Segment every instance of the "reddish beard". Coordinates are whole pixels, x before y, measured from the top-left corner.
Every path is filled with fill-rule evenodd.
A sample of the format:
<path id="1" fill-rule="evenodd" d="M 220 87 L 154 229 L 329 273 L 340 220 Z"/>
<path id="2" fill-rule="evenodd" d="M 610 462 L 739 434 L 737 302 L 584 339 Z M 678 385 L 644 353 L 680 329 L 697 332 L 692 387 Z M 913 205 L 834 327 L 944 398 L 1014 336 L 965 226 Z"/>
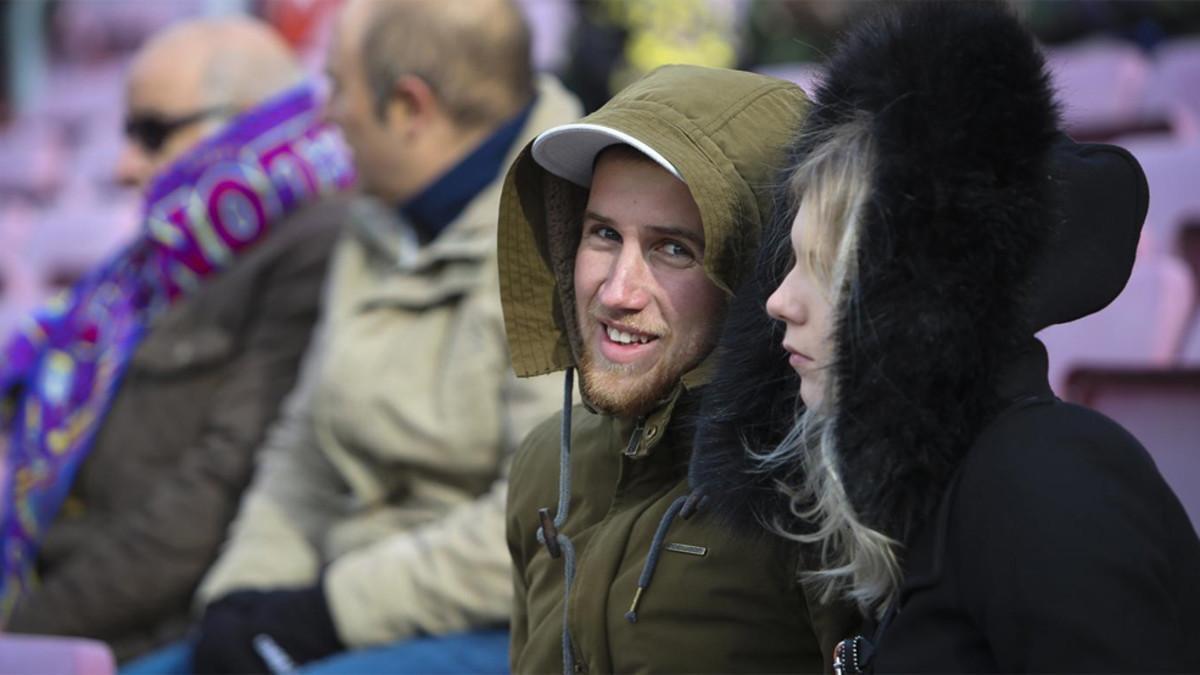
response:
<path id="1" fill-rule="evenodd" d="M 613 321 L 645 333 L 657 335 L 664 343 L 657 359 L 647 364 L 638 363 L 620 364 L 609 361 L 600 354 L 595 343 L 597 331 L 604 320 L 604 312 L 596 307 L 593 300 L 593 307 L 577 321 L 583 340 L 578 362 L 580 388 L 587 401 L 599 411 L 618 417 L 630 418 L 643 416 L 653 410 L 670 395 L 682 376 L 701 362 L 713 348 L 716 336 L 715 328 L 702 335 L 679 336 L 658 326 L 651 328 L 647 322 L 632 316 L 612 317 Z"/>

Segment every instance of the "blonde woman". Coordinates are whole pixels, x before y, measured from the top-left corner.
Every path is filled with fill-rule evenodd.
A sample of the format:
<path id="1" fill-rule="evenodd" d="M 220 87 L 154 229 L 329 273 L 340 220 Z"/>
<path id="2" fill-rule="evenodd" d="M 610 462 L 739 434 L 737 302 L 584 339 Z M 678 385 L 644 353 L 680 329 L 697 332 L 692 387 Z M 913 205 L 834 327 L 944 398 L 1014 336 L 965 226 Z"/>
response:
<path id="1" fill-rule="evenodd" d="M 798 143 L 773 241 L 768 236 L 755 280 L 738 296 L 721 346 L 722 368 L 711 385 L 691 476 L 716 508 L 804 546 L 800 576 L 818 599 L 854 603 L 868 620 L 862 634 L 840 643 L 833 664 L 838 671 L 1199 671 L 1200 543 L 1185 513 L 1141 445 L 1111 419 L 1054 398 L 1046 380 L 1047 353 L 1034 336 L 1039 329 L 1098 311 L 1117 295 L 1128 277 L 1148 198 L 1145 179 L 1135 160 L 1117 147 L 1075 144 L 1057 131 L 1057 113 L 1041 56 L 1032 39 L 1001 4 L 989 3 L 909 3 L 858 26 L 838 49 Z"/>

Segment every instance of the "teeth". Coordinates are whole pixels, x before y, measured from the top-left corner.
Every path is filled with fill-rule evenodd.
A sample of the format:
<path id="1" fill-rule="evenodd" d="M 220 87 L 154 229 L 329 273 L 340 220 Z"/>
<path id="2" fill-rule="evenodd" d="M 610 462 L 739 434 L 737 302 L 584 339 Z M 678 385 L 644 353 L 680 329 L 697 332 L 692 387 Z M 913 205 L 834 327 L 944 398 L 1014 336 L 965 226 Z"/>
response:
<path id="1" fill-rule="evenodd" d="M 607 335 L 611 341 L 621 344 L 631 344 L 635 343 L 644 344 L 650 341 L 653 338 L 639 335 L 635 336 L 611 327 L 606 327 Z"/>

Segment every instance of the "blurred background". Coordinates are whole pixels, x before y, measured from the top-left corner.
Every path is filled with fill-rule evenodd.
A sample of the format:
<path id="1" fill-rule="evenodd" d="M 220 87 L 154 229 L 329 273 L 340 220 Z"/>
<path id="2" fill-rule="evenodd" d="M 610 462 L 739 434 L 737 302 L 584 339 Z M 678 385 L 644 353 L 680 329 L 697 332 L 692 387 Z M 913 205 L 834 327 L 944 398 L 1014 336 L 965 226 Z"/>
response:
<path id="1" fill-rule="evenodd" d="M 1126 425 L 1148 448 L 1193 515 L 1200 513 L 1200 123 L 1200 1 L 1017 0 L 1012 3 L 1044 43 L 1070 132 L 1078 140 L 1106 141 L 1125 146 L 1140 159 L 1150 180 L 1151 204 L 1133 276 L 1119 300 L 1098 315 L 1042 333 L 1051 355 L 1051 382 L 1061 397 L 1095 407 Z M 0 0 L 0 333 L 0 341 L 34 307 L 116 249 L 138 230 L 138 198 L 116 180 L 114 168 L 122 150 L 124 71 L 134 50 L 151 34 L 182 17 L 250 13 L 271 22 L 302 55 L 314 73 L 320 73 L 328 28 L 340 0 Z M 820 61 L 839 33 L 871 7 L 869 2 L 838 0 L 520 0 L 532 24 L 536 64 L 543 70 L 557 73 L 591 111 L 624 85 L 661 63 L 680 62 L 751 69 L 796 81 L 810 91 L 821 76 Z M 414 2 L 472 2 L 468 0 L 410 0 Z"/>

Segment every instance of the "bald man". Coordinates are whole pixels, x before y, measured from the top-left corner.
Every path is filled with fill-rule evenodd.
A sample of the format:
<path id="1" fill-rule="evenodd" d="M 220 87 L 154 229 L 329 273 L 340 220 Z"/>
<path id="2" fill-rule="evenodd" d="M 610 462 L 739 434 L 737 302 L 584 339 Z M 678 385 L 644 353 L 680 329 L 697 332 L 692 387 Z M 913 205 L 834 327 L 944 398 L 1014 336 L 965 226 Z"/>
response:
<path id="1" fill-rule="evenodd" d="M 356 0 L 339 15 L 328 67 L 333 85 L 329 113 L 353 148 L 362 188 L 377 200 L 376 214 L 358 214 L 335 253 L 320 340 L 310 349 L 295 395 L 261 455 L 261 464 L 221 555 L 199 592 L 206 608 L 195 653 L 198 672 L 261 672 L 289 662 L 330 672 L 488 672 L 505 669 L 512 584 L 504 532 L 505 466 L 526 431 L 561 405 L 562 377 L 519 380 L 512 374 L 501 314 L 495 242 L 502 178 L 518 152 L 537 132 L 578 118 L 581 109 L 557 82 L 531 73 L 528 30 L 512 1 L 431 2 Z"/>
<path id="2" fill-rule="evenodd" d="M 263 239 L 233 254 L 233 263 L 149 321 L 144 338 L 123 361 L 119 350 L 112 355 L 125 371 L 69 488 L 69 495 L 36 545 L 38 584 L 29 584 L 5 627 L 6 631 L 84 636 L 107 641 L 122 661 L 184 635 L 194 590 L 214 558 L 252 472 L 255 451 L 291 386 L 315 320 L 328 258 L 347 208 L 324 181 L 334 156 L 307 157 L 303 154 L 334 132 L 324 127 L 314 96 L 310 112 L 291 115 L 303 105 L 302 73 L 285 44 L 269 28 L 247 19 L 187 22 L 156 36 L 139 52 L 128 74 L 126 144 L 117 169 L 122 182 L 142 188 L 150 213 L 176 213 L 180 233 L 197 239 L 220 219 L 215 214 L 196 223 L 181 211 L 171 211 L 173 195 L 204 196 L 214 169 L 208 156 L 245 156 L 238 133 L 254 148 L 303 149 L 289 158 L 285 171 L 268 170 L 271 211 Z M 262 124 L 273 114 L 288 123 L 282 134 Z M 289 182 L 300 177 L 308 181 L 302 190 Z"/>

